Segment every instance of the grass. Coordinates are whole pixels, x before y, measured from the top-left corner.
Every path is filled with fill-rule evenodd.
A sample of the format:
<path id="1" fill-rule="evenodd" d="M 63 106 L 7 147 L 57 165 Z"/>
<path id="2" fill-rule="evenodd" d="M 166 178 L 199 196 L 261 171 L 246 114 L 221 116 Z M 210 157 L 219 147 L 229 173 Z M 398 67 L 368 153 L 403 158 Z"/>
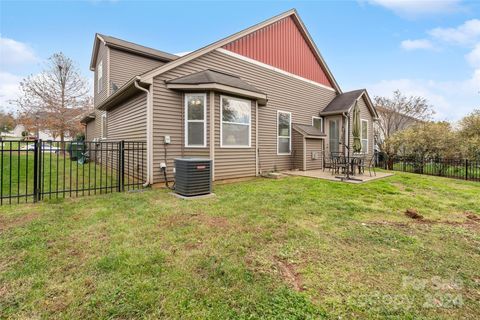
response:
<path id="1" fill-rule="evenodd" d="M 202 200 L 186 201 L 172 197 L 167 190 L 149 190 L 138 193 L 120 193 L 0 208 L 0 318 L 12 319 L 35 318 L 71 319 L 90 318 L 113 319 L 147 318 L 188 319 L 316 319 L 320 318 L 425 319 L 472 319 L 480 317 L 480 221 L 480 183 L 401 173 L 392 177 L 358 185 L 296 177 L 274 180 L 263 179 L 215 186 L 216 197 Z M 416 210 L 425 219 L 413 220 L 403 215 L 407 208 Z"/>
<path id="2" fill-rule="evenodd" d="M 115 189 L 118 184 L 118 175 L 116 170 L 105 165 L 116 164 L 110 160 L 103 160 L 103 165 L 90 161 L 84 164 L 80 164 L 76 161 L 71 161 L 68 154 L 45 152 L 43 157 L 41 168 L 42 173 L 41 190 L 48 193 L 45 197 L 51 198 L 57 194 L 62 197 L 77 193 L 76 190 L 80 190 L 80 194 L 90 194 L 110 191 Z M 34 187 L 34 156 L 33 151 L 15 151 L 11 153 L 6 150 L 0 157 L 0 166 L 1 170 L 0 177 L 1 196 L 6 198 L 2 202 L 18 202 L 33 201 L 33 196 L 23 197 L 26 195 L 32 195 Z M 8 196 L 18 196 L 22 196 L 8 200 Z M 97 189 L 89 192 L 87 189 Z"/>

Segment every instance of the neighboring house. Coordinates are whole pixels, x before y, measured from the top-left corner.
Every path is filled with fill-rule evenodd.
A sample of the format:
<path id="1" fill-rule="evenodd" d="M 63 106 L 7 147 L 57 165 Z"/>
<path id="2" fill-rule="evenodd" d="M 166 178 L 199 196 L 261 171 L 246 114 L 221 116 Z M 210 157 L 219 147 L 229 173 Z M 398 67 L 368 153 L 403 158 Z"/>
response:
<path id="1" fill-rule="evenodd" d="M 385 137 L 390 137 L 395 133 L 406 129 L 418 123 L 420 123 L 423 121 L 408 115 L 380 106 L 376 106 L 376 110 L 378 115 L 378 121 L 375 122 L 374 128 L 376 136 L 375 137 L 375 151 L 379 152 L 382 150 L 381 146 L 385 139 Z"/>
<path id="2" fill-rule="evenodd" d="M 343 93 L 295 10 L 291 10 L 180 57 L 96 33 L 90 67 L 95 74 L 95 113 L 83 119 L 86 129 L 87 140 L 99 139 L 112 140 L 127 140 L 147 141 L 147 183 L 163 182 L 160 164 L 166 162 L 168 179 L 172 179 L 174 158 L 199 156 L 213 158 L 214 180 L 254 176 L 267 171 L 296 169 L 305 170 L 322 168 L 324 153 L 346 150 L 346 145 L 352 144 L 351 126 L 352 110 L 355 104 L 359 105 L 361 112 L 363 152 L 373 156 L 373 122 L 378 116 L 365 89 Z"/>
<path id="3" fill-rule="evenodd" d="M 26 127 L 22 124 L 17 124 L 13 130 L 9 133 L 7 134 L 9 137 L 22 138 L 24 137 L 23 134 L 26 130 Z M 46 141 L 58 139 L 58 135 L 54 135 L 50 130 L 40 130 L 38 133 L 38 139 L 40 139 Z M 34 132 L 30 131 L 28 133 L 28 137 L 37 137 L 37 132 L 33 131 Z M 64 139 L 66 141 L 71 141 L 72 139 L 70 136 L 66 135 Z"/>

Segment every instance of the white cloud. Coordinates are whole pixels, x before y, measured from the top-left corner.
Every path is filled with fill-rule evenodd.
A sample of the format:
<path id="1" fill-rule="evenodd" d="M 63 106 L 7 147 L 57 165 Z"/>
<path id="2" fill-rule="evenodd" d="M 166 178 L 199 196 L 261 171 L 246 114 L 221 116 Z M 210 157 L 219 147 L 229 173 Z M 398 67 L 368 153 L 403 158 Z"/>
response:
<path id="1" fill-rule="evenodd" d="M 8 38 L 0 36 L 0 60 L 2 67 L 4 66 L 21 65 L 29 63 L 33 63 L 39 61 L 33 50 L 27 44 Z"/>
<path id="2" fill-rule="evenodd" d="M 418 50 L 416 49 L 430 50 L 434 49 L 434 46 L 430 40 L 426 39 L 420 39 L 412 40 L 408 39 L 401 42 L 401 47 L 405 50 Z"/>
<path id="3" fill-rule="evenodd" d="M 19 92 L 19 84 L 21 80 L 21 77 L 12 74 L 7 72 L 0 71 L 0 107 L 5 110 L 14 111 L 14 106 L 10 105 L 9 100 L 15 99 Z"/>
<path id="4" fill-rule="evenodd" d="M 174 55 L 181 57 L 186 55 L 192 52 L 193 51 L 187 51 L 183 52 L 175 53 Z"/>
<path id="5" fill-rule="evenodd" d="M 434 38 L 444 42 L 463 45 L 470 45 L 476 42 L 480 37 L 480 20 L 478 19 L 466 20 L 462 25 L 455 28 L 436 28 L 429 31 L 428 33 Z"/>
<path id="6" fill-rule="evenodd" d="M 460 4 L 461 0 L 366 0 L 369 4 L 381 6 L 392 11 L 397 15 L 410 18 L 425 15 L 440 14 L 456 12 L 462 9 Z"/>
<path id="7" fill-rule="evenodd" d="M 480 68 L 480 42 L 478 43 L 477 43 L 473 50 L 468 54 L 466 56 L 467 61 L 474 67 Z"/>
<path id="8" fill-rule="evenodd" d="M 373 96 L 391 96 L 394 90 L 400 90 L 403 94 L 419 96 L 426 98 L 436 111 L 435 119 L 440 120 L 457 120 L 469 113 L 475 108 L 479 108 L 480 72 L 480 68 L 475 70 L 470 78 L 463 81 L 440 81 L 425 79 L 399 79 L 383 80 L 377 83 L 373 83 L 367 87 Z"/>

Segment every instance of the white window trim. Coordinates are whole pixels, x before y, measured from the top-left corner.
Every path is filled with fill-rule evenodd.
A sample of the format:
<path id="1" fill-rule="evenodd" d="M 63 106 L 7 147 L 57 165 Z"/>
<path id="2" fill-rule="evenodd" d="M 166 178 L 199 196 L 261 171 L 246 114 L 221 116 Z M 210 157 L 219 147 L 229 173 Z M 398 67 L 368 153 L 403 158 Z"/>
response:
<path id="1" fill-rule="evenodd" d="M 100 60 L 98 64 L 96 69 L 97 71 L 97 93 L 101 93 L 103 90 L 103 60 Z M 101 65 L 101 72 L 99 72 L 99 69 Z M 100 86 L 101 84 L 101 88 Z"/>
<path id="2" fill-rule="evenodd" d="M 276 132 L 277 142 L 277 155 L 291 155 L 292 149 L 291 144 L 292 146 L 292 116 L 291 112 L 277 110 L 277 115 L 276 128 L 277 134 Z M 279 136 L 279 129 L 278 131 L 279 125 L 279 114 L 282 113 L 289 114 L 289 152 L 287 153 L 283 153 L 279 152 L 279 138 L 281 137 L 286 138 L 286 136 Z"/>
<path id="3" fill-rule="evenodd" d="M 108 130 L 107 125 L 107 114 L 105 113 L 104 112 L 101 116 L 101 139 L 107 139 L 107 134 Z"/>
<path id="4" fill-rule="evenodd" d="M 204 148 L 207 146 L 206 141 L 206 131 L 207 115 L 206 110 L 207 108 L 206 103 L 207 105 L 206 93 L 186 93 L 184 97 L 184 132 L 185 130 L 184 143 L 185 147 L 192 148 Z M 190 95 L 201 96 L 202 96 L 204 100 L 203 109 L 204 119 L 202 120 L 188 120 L 188 96 L 192 96 Z M 203 145 L 189 145 L 188 142 L 188 123 L 190 122 L 203 122 Z"/>
<path id="5" fill-rule="evenodd" d="M 312 117 L 312 126 L 314 126 L 314 121 L 315 119 L 319 119 L 321 122 L 321 128 L 320 128 L 323 133 L 324 131 L 324 122 L 323 117 L 313 116 Z"/>
<path id="6" fill-rule="evenodd" d="M 368 154 L 369 148 L 369 123 L 368 119 L 361 119 L 361 125 L 360 138 L 362 146 L 362 153 Z M 367 124 L 367 135 L 366 139 L 362 139 L 363 125 L 365 121 Z M 367 142 L 367 150 L 363 150 L 363 140 L 366 140 Z"/>
<path id="7" fill-rule="evenodd" d="M 231 96 L 223 95 L 221 95 L 220 98 L 220 147 L 223 148 L 251 148 L 251 128 L 252 114 L 251 101 L 246 99 L 243 99 Z M 248 145 L 223 145 L 223 122 L 224 124 L 223 117 L 223 98 L 227 98 L 240 101 L 245 101 L 243 102 L 249 103 L 248 104 L 250 108 L 250 114 L 248 126 L 249 127 L 248 134 Z M 225 123 L 240 125 L 248 125 L 244 123 L 230 122 L 225 121 Z"/>

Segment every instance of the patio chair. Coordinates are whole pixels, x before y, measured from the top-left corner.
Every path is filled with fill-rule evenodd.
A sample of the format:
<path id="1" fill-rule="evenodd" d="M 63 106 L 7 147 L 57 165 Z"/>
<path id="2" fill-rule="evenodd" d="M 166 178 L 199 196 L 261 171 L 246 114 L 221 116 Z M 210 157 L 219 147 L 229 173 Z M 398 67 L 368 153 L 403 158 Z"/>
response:
<path id="1" fill-rule="evenodd" d="M 375 164 L 375 156 L 373 156 L 367 161 L 366 157 L 365 160 L 364 158 L 363 164 L 358 164 L 359 171 L 365 172 L 365 168 L 367 168 L 369 172 L 369 175 L 372 176 L 372 169 L 376 177 Z"/>
<path id="2" fill-rule="evenodd" d="M 346 157 L 342 155 L 343 156 L 338 156 L 334 158 L 334 173 L 339 174 L 341 173 L 346 174 L 347 170 L 349 170 L 349 163 L 347 163 L 347 161 Z"/>
<path id="3" fill-rule="evenodd" d="M 325 155 L 325 151 L 323 154 L 323 171 L 325 171 L 325 168 L 332 170 L 334 165 L 332 156 L 331 155 L 327 157 Z"/>

